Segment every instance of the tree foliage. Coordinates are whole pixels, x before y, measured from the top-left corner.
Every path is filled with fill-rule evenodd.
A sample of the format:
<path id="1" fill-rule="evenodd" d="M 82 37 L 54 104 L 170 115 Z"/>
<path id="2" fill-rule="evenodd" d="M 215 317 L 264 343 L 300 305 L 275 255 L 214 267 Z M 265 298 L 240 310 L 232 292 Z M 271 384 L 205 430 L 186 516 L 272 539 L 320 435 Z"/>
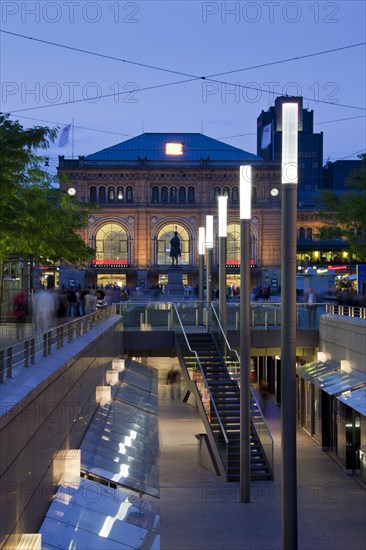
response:
<path id="1" fill-rule="evenodd" d="M 320 237 L 323 239 L 330 239 L 341 237 L 347 239 L 350 244 L 350 250 L 358 259 L 362 261 L 366 260 L 366 153 L 360 156 L 362 163 L 360 168 L 352 171 L 346 181 L 347 190 L 342 194 L 327 190 L 322 193 L 321 198 L 322 203 L 325 208 L 323 212 L 327 225 L 322 226 L 319 230 Z"/>
<path id="2" fill-rule="evenodd" d="M 38 150 L 45 150 L 56 137 L 58 130 L 45 127 L 23 128 L 18 121 L 10 121 L 8 116 L 0 114 L 0 183 L 1 187 L 0 212 L 0 261 L 4 261 L 10 254 L 29 255 L 41 260 L 54 261 L 58 260 L 73 263 L 85 262 L 93 256 L 93 250 L 86 246 L 78 232 L 85 227 L 89 211 L 74 199 L 54 187 L 58 180 L 43 169 L 45 158 L 37 153 Z"/>

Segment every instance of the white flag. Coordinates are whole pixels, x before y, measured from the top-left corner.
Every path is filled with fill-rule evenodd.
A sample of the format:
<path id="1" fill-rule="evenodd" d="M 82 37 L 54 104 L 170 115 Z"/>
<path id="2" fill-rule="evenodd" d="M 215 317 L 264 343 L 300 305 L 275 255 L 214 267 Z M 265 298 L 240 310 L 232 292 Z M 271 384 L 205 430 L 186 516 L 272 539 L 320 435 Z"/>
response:
<path id="1" fill-rule="evenodd" d="M 61 147 L 65 146 L 68 142 L 69 135 L 71 127 L 71 124 L 69 124 L 64 127 L 60 135 L 59 142 L 59 147 Z"/>
<path id="2" fill-rule="evenodd" d="M 262 133 L 261 149 L 264 150 L 268 148 L 271 143 L 271 135 L 272 123 L 267 124 L 269 125 L 264 126 Z"/>

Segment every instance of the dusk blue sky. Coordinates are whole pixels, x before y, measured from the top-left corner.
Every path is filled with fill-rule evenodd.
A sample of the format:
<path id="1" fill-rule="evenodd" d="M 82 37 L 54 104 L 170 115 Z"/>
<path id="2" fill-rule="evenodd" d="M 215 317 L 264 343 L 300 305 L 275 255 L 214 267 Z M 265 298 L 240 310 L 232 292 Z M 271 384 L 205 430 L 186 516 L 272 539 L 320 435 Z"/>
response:
<path id="1" fill-rule="evenodd" d="M 89 154 L 144 132 L 200 132 L 256 154 L 256 120 L 261 111 L 273 106 L 276 95 L 304 95 L 304 106 L 314 110 L 315 131 L 324 133 L 324 159 L 356 158 L 366 148 L 365 61 L 365 45 L 263 67 L 253 67 L 366 42 L 364 1 L 327 1 L 173 2 L 104 0 L 100 1 L 1 1 L 1 30 L 155 67 L 151 68 L 79 52 L 1 32 L 1 111 L 14 114 L 24 126 L 40 125 L 61 126 L 74 122 L 74 156 Z M 59 153 L 71 158 L 72 150 L 71 143 L 62 148 L 54 144 L 49 151 L 52 166 L 56 166 Z M 243 70 L 213 77 L 219 83 L 200 79 L 163 87 L 158 86 L 198 77 L 239 70 Z M 159 70 L 158 68 L 184 73 L 192 77 Z M 71 102 L 98 95 L 96 100 Z M 133 94 L 116 95 L 128 91 Z"/>

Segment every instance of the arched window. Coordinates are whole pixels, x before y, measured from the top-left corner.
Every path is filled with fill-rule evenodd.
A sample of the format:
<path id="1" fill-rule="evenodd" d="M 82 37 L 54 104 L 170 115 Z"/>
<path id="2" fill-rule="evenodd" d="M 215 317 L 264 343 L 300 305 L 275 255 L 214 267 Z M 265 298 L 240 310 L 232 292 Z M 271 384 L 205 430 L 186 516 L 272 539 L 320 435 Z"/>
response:
<path id="1" fill-rule="evenodd" d="M 227 260 L 230 261 L 230 260 L 240 262 L 240 224 L 229 224 L 227 228 Z"/>
<path id="2" fill-rule="evenodd" d="M 97 202 L 97 191 L 95 186 L 92 186 L 90 189 L 90 202 Z"/>
<path id="3" fill-rule="evenodd" d="M 108 189 L 108 200 L 109 202 L 113 202 L 115 199 L 115 191 L 114 187 L 110 186 Z"/>
<path id="4" fill-rule="evenodd" d="M 128 186 L 126 190 L 126 202 L 128 203 L 132 203 L 133 201 L 133 191 L 132 187 Z"/>
<path id="5" fill-rule="evenodd" d="M 177 190 L 175 186 L 172 186 L 170 190 L 170 202 L 171 204 L 175 204 L 177 201 Z"/>
<path id="6" fill-rule="evenodd" d="M 298 236 L 299 240 L 305 240 L 305 229 L 304 227 L 300 227 L 298 231 Z"/>
<path id="7" fill-rule="evenodd" d="M 180 225 L 170 224 L 165 226 L 159 233 L 157 239 L 157 244 L 158 248 L 157 255 L 157 261 L 159 265 L 171 265 L 170 250 L 171 248 L 170 241 L 177 230 L 180 241 L 181 257 L 178 258 L 179 264 L 185 265 L 189 265 L 190 261 L 189 254 L 189 235 L 185 228 Z"/>
<path id="8" fill-rule="evenodd" d="M 233 187 L 232 192 L 232 201 L 231 199 L 232 204 L 239 204 L 239 194 L 238 189 L 237 187 Z"/>
<path id="9" fill-rule="evenodd" d="M 188 189 L 188 203 L 193 204 L 195 203 L 195 191 L 194 187 L 190 186 Z"/>
<path id="10" fill-rule="evenodd" d="M 123 190 L 123 189 L 120 185 L 117 189 L 117 199 L 120 203 L 123 199 L 124 197 Z"/>
<path id="11" fill-rule="evenodd" d="M 104 186 L 103 186 L 99 188 L 99 202 L 103 203 L 106 202 L 106 190 Z"/>
<path id="12" fill-rule="evenodd" d="M 236 223 L 232 224 L 229 224 L 227 228 L 227 261 L 230 262 L 230 260 L 235 263 L 240 264 L 240 225 Z M 257 241 L 251 229 L 250 234 L 250 254 L 251 256 L 250 260 L 252 264 L 257 265 L 258 263 L 258 254 Z"/>
<path id="13" fill-rule="evenodd" d="M 161 192 L 161 202 L 164 203 L 168 203 L 168 191 L 167 187 L 162 187 Z"/>
<path id="14" fill-rule="evenodd" d="M 185 204 L 186 202 L 186 191 L 185 187 L 181 186 L 179 189 L 179 203 L 181 204 Z"/>
<path id="15" fill-rule="evenodd" d="M 310 227 L 306 228 L 306 240 L 307 240 L 311 241 L 312 239 L 312 229 L 313 228 Z"/>
<path id="16" fill-rule="evenodd" d="M 215 187 L 214 190 L 214 200 L 216 203 L 217 197 L 221 195 L 221 191 L 220 187 Z"/>
<path id="17" fill-rule="evenodd" d="M 156 186 L 155 185 L 152 189 L 152 202 L 154 203 L 158 203 L 159 201 L 159 188 Z"/>
<path id="18" fill-rule="evenodd" d="M 228 197 L 230 196 L 230 192 L 229 187 L 224 187 L 223 194 L 223 195 Z"/>
<path id="19" fill-rule="evenodd" d="M 106 261 L 110 260 L 112 262 L 118 260 L 125 260 L 128 264 L 128 237 L 126 231 L 120 226 L 116 224 L 106 224 L 99 229 L 96 234 L 96 260 L 102 260 Z"/>

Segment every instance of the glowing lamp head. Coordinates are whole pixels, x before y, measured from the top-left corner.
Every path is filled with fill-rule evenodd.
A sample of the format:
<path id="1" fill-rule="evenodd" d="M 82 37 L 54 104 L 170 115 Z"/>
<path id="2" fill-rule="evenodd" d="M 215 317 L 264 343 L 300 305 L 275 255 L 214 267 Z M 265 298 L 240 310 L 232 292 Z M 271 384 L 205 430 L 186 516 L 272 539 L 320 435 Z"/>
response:
<path id="1" fill-rule="evenodd" d="M 282 184 L 298 184 L 298 103 L 293 103 L 289 102 L 283 104 L 282 109 L 282 160 Z"/>
<path id="2" fill-rule="evenodd" d="M 219 196 L 218 199 L 218 214 L 219 220 L 218 233 L 219 237 L 227 237 L 227 207 L 228 197 L 226 196 Z"/>
<path id="3" fill-rule="evenodd" d="M 251 165 L 240 166 L 240 220 L 251 220 L 251 200 L 252 180 Z"/>
<path id="4" fill-rule="evenodd" d="M 211 215 L 207 215 L 206 218 L 206 248 L 211 249 L 213 248 L 213 216 Z"/>

